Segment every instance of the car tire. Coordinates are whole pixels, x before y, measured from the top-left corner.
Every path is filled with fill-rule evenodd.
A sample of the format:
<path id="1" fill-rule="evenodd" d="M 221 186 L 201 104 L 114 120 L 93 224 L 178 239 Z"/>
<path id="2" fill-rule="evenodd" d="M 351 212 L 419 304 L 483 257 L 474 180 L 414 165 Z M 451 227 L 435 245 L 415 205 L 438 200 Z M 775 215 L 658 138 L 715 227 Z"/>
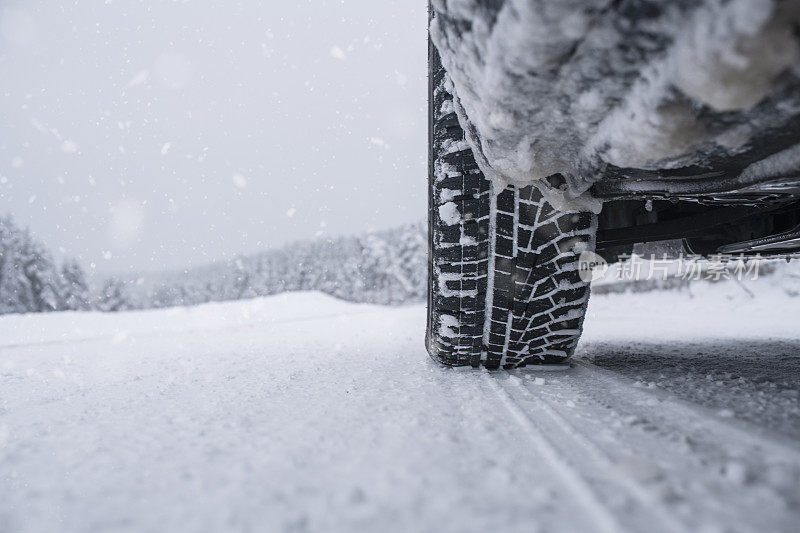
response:
<path id="1" fill-rule="evenodd" d="M 522 188 L 508 186 L 499 191 L 482 173 L 468 144 L 455 109 L 454 91 L 434 46 L 429 44 L 429 280 L 426 345 L 431 358 L 445 365 L 496 368 L 511 368 L 534 364 L 561 363 L 573 353 L 581 334 L 590 290 L 589 283 L 579 275 L 580 252 L 594 248 L 597 216 L 589 212 L 556 210 L 534 185 Z"/>

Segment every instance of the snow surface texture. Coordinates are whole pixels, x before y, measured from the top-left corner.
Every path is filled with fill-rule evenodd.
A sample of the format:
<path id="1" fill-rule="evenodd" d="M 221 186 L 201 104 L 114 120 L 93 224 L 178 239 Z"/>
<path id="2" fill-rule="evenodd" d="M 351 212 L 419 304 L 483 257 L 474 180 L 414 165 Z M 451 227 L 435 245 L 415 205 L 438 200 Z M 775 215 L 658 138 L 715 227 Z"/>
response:
<path id="1" fill-rule="evenodd" d="M 800 515 L 800 333 L 797 326 L 800 300 L 779 275 L 743 283 L 754 296 L 735 283 L 695 284 L 683 292 L 617 294 L 593 298 L 575 368 L 559 371 L 532 369 L 497 373 L 443 368 L 429 361 L 422 344 L 426 310 L 421 306 L 390 308 L 345 303 L 317 293 L 295 293 L 243 302 L 209 304 L 193 308 L 109 314 L 67 313 L 0 317 L 0 532 L 183 531 L 794 531 Z"/>
<path id="2" fill-rule="evenodd" d="M 683 0 L 660 3 L 613 2 L 609 0 L 432 0 L 435 11 L 430 34 L 454 83 L 460 118 L 483 171 L 495 181 L 523 186 L 559 172 L 566 176 L 571 196 L 578 196 L 600 177 L 604 165 L 649 169 L 677 168 L 692 165 L 708 166 L 710 160 L 722 160 L 747 150 L 751 141 L 768 128 L 778 128 L 795 120 L 800 112 L 800 47 L 793 29 L 800 18 L 800 1 L 742 0 Z M 800 168 L 800 157 L 793 153 L 792 168 Z"/>

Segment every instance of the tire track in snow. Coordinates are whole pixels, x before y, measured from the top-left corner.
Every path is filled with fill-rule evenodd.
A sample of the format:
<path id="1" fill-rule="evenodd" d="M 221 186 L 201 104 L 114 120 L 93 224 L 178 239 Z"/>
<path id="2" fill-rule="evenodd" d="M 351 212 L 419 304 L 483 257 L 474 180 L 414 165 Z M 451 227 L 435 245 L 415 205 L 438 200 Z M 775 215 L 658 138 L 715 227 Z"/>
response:
<path id="1" fill-rule="evenodd" d="M 580 473 L 580 467 L 570 464 L 578 457 L 566 456 L 545 434 L 539 424 L 522 409 L 515 399 L 498 383 L 496 378 L 486 372 L 485 378 L 489 386 L 496 394 L 499 400 L 530 438 L 530 442 L 545 462 L 559 477 L 561 482 L 570 489 L 574 496 L 592 516 L 596 522 L 597 530 L 613 533 L 625 530 L 610 509 L 602 503 L 595 493 L 592 487 Z"/>
<path id="2" fill-rule="evenodd" d="M 612 458 L 564 417 L 545 396 L 520 383 L 514 386 L 518 391 L 529 394 L 538 400 L 537 408 L 550 420 L 550 430 L 559 436 L 560 449 L 565 453 L 569 453 L 575 461 L 581 463 L 581 471 L 598 479 L 600 484 L 610 484 L 615 491 L 626 493 L 631 503 L 635 501 L 634 508 L 628 507 L 625 512 L 628 517 L 637 521 L 637 529 L 644 527 L 649 531 L 681 532 L 686 530 L 685 526 L 674 518 L 669 509 L 662 505 L 654 494 L 646 487 L 631 477 L 617 472 L 613 477 L 608 474 L 614 471 L 615 464 Z M 509 397 L 513 395 L 506 390 Z"/>
<path id="3" fill-rule="evenodd" d="M 691 420 L 694 427 L 702 427 L 707 431 L 719 433 L 720 440 L 715 442 L 740 442 L 754 448 L 763 448 L 770 457 L 778 457 L 793 462 L 800 463 L 800 448 L 788 439 L 742 420 L 719 417 L 710 409 L 682 400 L 674 394 L 662 389 L 655 389 L 636 387 L 630 379 L 582 360 L 573 361 L 576 377 L 587 382 L 592 381 L 592 386 L 586 390 L 596 391 L 605 389 L 616 390 L 617 395 L 622 388 L 632 396 L 656 398 L 666 408 L 659 411 L 674 420 Z"/>
<path id="4" fill-rule="evenodd" d="M 800 473 L 800 449 L 777 436 L 773 438 L 747 423 L 720 417 L 710 410 L 686 402 L 665 391 L 638 388 L 632 380 L 584 362 L 576 362 L 572 369 L 542 385 L 526 380 L 520 381 L 516 388 L 533 399 L 526 402 L 520 400 L 521 408 L 529 410 L 548 435 L 558 435 L 556 440 L 569 458 L 585 455 L 593 460 L 577 463 L 591 481 L 600 461 L 615 476 L 614 480 L 602 480 L 610 488 L 621 485 L 637 502 L 637 508 L 625 509 L 625 519 L 635 519 L 634 512 L 645 508 L 631 529 L 653 531 L 655 523 L 665 531 L 689 531 L 712 527 L 735 531 L 787 530 L 793 519 L 791 509 L 799 504 L 796 489 Z M 524 375 L 526 370 L 511 373 L 512 384 Z M 775 474 L 784 479 L 783 487 L 775 486 Z M 652 522 L 645 521 L 649 512 Z"/>

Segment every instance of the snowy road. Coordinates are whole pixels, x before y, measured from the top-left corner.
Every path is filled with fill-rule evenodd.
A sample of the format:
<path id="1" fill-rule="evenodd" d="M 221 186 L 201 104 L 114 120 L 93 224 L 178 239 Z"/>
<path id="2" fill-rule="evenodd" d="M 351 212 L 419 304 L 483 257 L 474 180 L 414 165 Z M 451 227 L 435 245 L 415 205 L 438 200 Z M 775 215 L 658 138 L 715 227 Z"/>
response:
<path id="1" fill-rule="evenodd" d="M 192 309 L 108 315 L 78 314 L 0 318 L 0 532 L 123 531 L 794 531 L 800 516 L 800 299 L 789 297 L 776 283 L 762 282 L 754 299 L 738 285 L 704 286 L 680 293 L 601 296 L 594 298 L 576 365 L 563 371 L 524 370 L 498 373 L 441 368 L 429 361 L 422 346 L 425 312 L 422 306 L 395 309 L 347 304 L 316 294 L 294 294 L 247 302 L 208 305 Z"/>

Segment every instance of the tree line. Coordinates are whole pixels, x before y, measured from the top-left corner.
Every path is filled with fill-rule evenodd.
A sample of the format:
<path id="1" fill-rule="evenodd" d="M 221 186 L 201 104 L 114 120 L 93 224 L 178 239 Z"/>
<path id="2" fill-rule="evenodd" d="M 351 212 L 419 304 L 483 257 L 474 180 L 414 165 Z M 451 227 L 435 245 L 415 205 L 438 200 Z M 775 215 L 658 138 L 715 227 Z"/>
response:
<path id="1" fill-rule="evenodd" d="M 245 299 L 291 291 L 316 290 L 353 302 L 395 305 L 424 300 L 427 282 L 427 238 L 424 224 L 411 224 L 385 231 L 295 243 L 281 248 L 181 271 L 107 278 L 95 283 L 89 283 L 85 272 L 77 262 L 70 260 L 57 264 L 52 255 L 27 229 L 19 227 L 10 217 L 0 217 L 0 314 L 73 310 L 115 311 L 195 305 L 208 302 Z"/>

